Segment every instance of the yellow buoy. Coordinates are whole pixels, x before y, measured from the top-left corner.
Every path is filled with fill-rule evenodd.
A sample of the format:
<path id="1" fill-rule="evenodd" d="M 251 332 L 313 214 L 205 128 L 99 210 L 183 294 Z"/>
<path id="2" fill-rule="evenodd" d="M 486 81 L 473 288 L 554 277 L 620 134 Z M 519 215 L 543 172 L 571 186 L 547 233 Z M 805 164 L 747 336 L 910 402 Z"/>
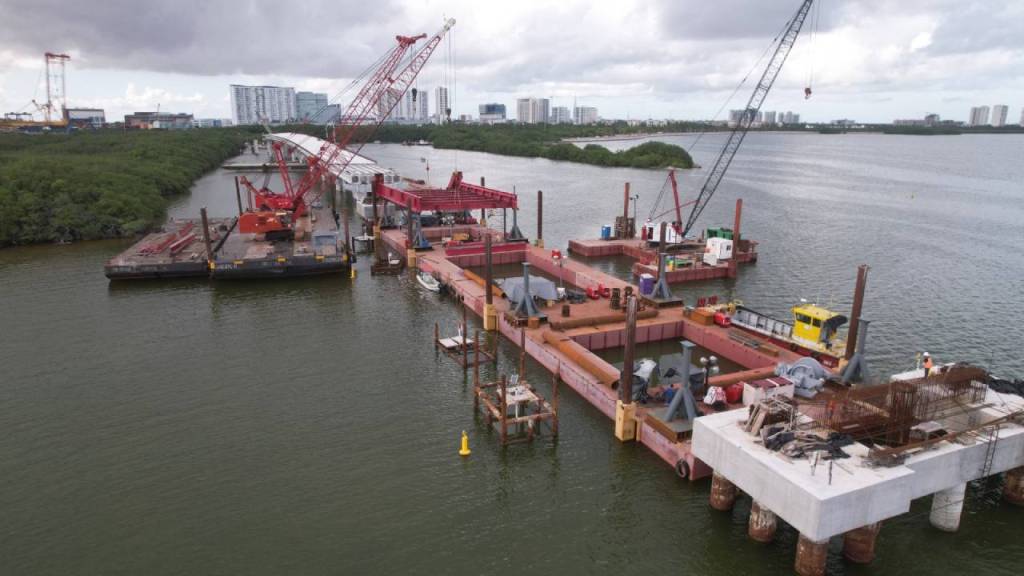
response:
<path id="1" fill-rule="evenodd" d="M 463 430 L 461 440 L 461 447 L 459 451 L 459 455 L 465 457 L 470 455 L 471 451 L 469 447 L 469 442 L 467 433 Z"/>

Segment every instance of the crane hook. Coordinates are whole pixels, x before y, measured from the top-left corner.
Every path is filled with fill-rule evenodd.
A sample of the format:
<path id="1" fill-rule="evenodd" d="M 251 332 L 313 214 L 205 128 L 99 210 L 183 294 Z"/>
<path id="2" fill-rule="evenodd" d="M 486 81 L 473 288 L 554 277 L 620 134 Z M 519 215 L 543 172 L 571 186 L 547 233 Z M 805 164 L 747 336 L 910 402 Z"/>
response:
<path id="1" fill-rule="evenodd" d="M 810 86 L 806 87 L 805 87 L 804 91 L 805 95 L 805 100 L 810 98 L 812 94 L 812 90 Z"/>

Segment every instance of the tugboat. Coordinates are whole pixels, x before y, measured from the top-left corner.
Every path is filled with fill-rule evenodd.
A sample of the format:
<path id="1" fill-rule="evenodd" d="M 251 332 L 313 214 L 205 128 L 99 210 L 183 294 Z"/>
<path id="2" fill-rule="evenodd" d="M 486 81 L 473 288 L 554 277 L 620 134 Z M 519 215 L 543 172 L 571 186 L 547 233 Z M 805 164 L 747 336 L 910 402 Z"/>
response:
<path id="1" fill-rule="evenodd" d="M 838 369 L 846 347 L 845 340 L 838 338 L 838 329 L 848 321 L 847 317 L 815 304 L 803 303 L 792 308 L 794 318 L 792 323 L 773 318 L 740 305 L 737 306 L 730 319 L 732 324 L 746 331 L 769 337 L 774 343 L 788 348 L 793 351 L 817 360 L 824 366 L 833 370 Z"/>

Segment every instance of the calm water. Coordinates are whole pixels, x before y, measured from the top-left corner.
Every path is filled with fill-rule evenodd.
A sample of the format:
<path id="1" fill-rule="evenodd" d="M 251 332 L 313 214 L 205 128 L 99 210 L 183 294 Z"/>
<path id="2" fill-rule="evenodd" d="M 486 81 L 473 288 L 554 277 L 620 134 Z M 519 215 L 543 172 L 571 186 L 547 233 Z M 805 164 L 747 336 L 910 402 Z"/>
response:
<path id="1" fill-rule="evenodd" d="M 571 392 L 563 394 L 562 437 L 502 451 L 472 412 L 471 388 L 453 361 L 436 358 L 430 343 L 435 320 L 452 329 L 459 315 L 451 303 L 426 294 L 409 278 L 372 278 L 362 260 L 358 277 L 259 283 L 164 282 L 110 285 L 102 274 L 102 263 L 130 243 L 116 241 L 0 250 L 0 395 L 0 574 L 149 574 L 520 573 L 644 573 L 789 574 L 797 535 L 784 528 L 771 546 L 758 545 L 745 538 L 747 499 L 731 515 L 714 513 L 707 506 L 708 484 L 683 482 L 647 450 L 614 442 L 611 422 Z M 761 242 L 761 261 L 729 280 L 684 289 L 686 296 L 720 294 L 779 315 L 802 296 L 848 309 L 857 263 L 872 265 L 864 314 L 871 318 L 870 359 L 877 375 L 908 367 L 917 351 L 983 363 L 1002 375 L 1023 376 L 1021 296 L 1024 260 L 1018 245 L 1024 236 L 1024 138 L 1017 136 L 897 137 L 752 134 L 703 220 L 709 224 L 729 224 L 735 197 L 745 198 L 745 233 Z M 599 168 L 420 148 L 369 146 L 367 153 L 409 175 L 423 177 L 427 158 L 436 184 L 456 165 L 472 179 L 523 193 L 522 228 L 533 236 L 533 191 L 545 190 L 546 244 L 563 247 L 569 238 L 595 235 L 619 208 L 625 180 L 641 195 L 640 217 L 645 217 L 665 177 L 659 172 Z M 837 574 L 1020 573 L 1024 512 L 1001 503 L 995 485 L 974 488 L 959 535 L 941 534 L 927 526 L 928 498 L 882 529 L 876 561 L 868 571 L 843 563 L 834 540 L 828 567 Z M 233 175 L 218 171 L 204 178 L 171 214 L 192 216 L 204 204 L 217 216 L 234 211 Z M 693 151 L 698 162 L 709 166 L 722 140 L 710 135 Z M 474 456 L 462 461 L 455 454 L 460 430 L 469 430 Z M 688 193 L 700 184 L 703 170 L 681 175 Z M 504 370 L 515 364 L 512 345 L 502 343 Z M 604 262 L 602 268 L 624 275 L 624 262 Z M 547 374 L 531 366 L 530 377 L 547 382 Z"/>

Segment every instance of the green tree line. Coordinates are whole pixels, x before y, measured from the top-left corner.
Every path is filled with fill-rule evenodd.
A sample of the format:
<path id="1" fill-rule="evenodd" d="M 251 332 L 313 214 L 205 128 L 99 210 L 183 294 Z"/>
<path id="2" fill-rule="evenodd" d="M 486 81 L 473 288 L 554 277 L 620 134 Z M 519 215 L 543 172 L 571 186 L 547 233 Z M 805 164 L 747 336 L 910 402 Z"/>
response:
<path id="1" fill-rule="evenodd" d="M 132 131 L 106 130 L 69 133 L 26 134 L 14 133 L 0 134 L 0 247 L 20 244 L 122 237 L 137 234 L 162 223 L 170 198 L 187 192 L 195 180 L 240 152 L 244 142 L 256 134 L 248 129 L 198 129 L 185 131 Z"/>
<path id="2" fill-rule="evenodd" d="M 613 124 L 580 126 L 561 124 L 510 124 L 480 125 L 457 123 L 442 125 L 384 125 L 371 136 L 369 129 L 364 129 L 356 136 L 386 143 L 398 143 L 426 141 L 441 149 L 454 149 L 523 157 L 540 157 L 558 161 L 566 161 L 614 167 L 653 168 L 675 167 L 684 169 L 693 167 L 693 160 L 683 147 L 659 142 L 648 142 L 625 150 L 614 152 L 597 144 L 589 143 L 582 147 L 562 140 L 569 138 L 583 138 L 635 134 L 639 129 L 621 122 Z M 300 125 L 281 129 L 306 133 L 323 137 L 323 126 Z M 659 128 L 666 131 L 693 131 L 704 129 L 703 125 L 687 123 Z"/>

